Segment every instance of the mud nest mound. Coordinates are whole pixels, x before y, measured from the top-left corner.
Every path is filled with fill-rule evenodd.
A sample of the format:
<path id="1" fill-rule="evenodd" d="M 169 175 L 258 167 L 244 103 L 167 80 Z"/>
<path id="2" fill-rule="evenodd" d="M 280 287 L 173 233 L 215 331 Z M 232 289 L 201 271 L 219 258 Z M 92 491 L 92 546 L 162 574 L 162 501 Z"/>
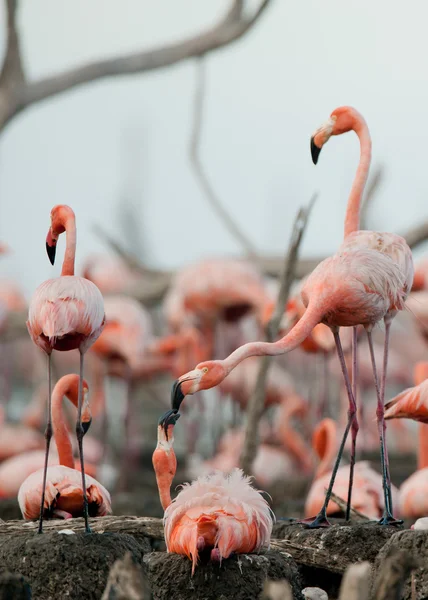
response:
<path id="1" fill-rule="evenodd" d="M 233 556 L 219 564 L 198 564 L 193 577 L 191 573 L 192 563 L 187 557 L 161 552 L 156 552 L 144 555 L 144 570 L 150 584 L 153 600 L 221 600 L 247 600 L 259 597 L 266 579 L 277 580 L 286 579 L 292 587 L 294 600 L 304 600 L 301 592 L 302 586 L 297 565 L 293 559 L 284 553 L 271 551 L 258 554 Z"/>
<path id="2" fill-rule="evenodd" d="M 373 581 L 376 583 L 389 557 L 394 557 L 394 571 L 406 570 L 406 563 L 411 562 L 411 566 L 420 566 L 413 571 L 414 584 L 416 593 L 414 598 L 419 599 L 428 599 L 428 531 L 422 531 L 406 530 L 397 533 L 391 537 L 379 553 L 374 566 Z M 411 587 L 412 583 L 410 573 L 404 583 L 401 598 L 404 600 L 412 600 L 412 595 Z"/>
<path id="3" fill-rule="evenodd" d="M 21 575 L 17 573 L 12 573 L 7 571 L 0 574 L 0 600 L 31 600 L 32 598 L 31 588 L 27 580 Z"/>
<path id="4" fill-rule="evenodd" d="M 91 600 L 100 599 L 105 588 L 109 571 L 114 562 L 129 552 L 134 560 L 141 564 L 144 552 L 151 552 L 148 540 L 138 540 L 130 535 L 114 533 L 92 534 L 72 534 L 46 533 L 38 535 L 32 532 L 27 535 L 13 536 L 0 535 L 0 564 L 10 571 L 20 573 L 25 576 L 31 586 L 33 597 L 39 600 L 48 600 L 66 598 L 73 600 Z"/>

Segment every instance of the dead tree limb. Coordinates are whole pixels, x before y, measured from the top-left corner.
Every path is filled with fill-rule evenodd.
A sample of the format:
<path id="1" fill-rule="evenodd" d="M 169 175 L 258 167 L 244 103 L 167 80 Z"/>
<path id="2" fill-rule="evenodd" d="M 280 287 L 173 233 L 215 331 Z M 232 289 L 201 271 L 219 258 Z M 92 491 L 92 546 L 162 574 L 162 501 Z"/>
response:
<path id="1" fill-rule="evenodd" d="M 368 214 L 369 210 L 373 203 L 374 198 L 384 177 L 384 167 L 381 165 L 377 165 L 372 171 L 372 173 L 368 182 L 363 201 L 360 211 L 360 230 L 371 229 L 368 225 Z"/>
<path id="2" fill-rule="evenodd" d="M 74 88 L 103 78 L 147 72 L 168 67 L 190 58 L 202 56 L 230 44 L 239 39 L 251 29 L 261 16 L 272 0 L 262 0 L 257 9 L 251 14 L 247 14 L 244 0 L 233 0 L 226 14 L 210 29 L 195 36 L 176 43 L 118 57 L 91 62 L 42 79 L 31 83 L 26 79 L 22 66 L 18 32 L 16 26 L 16 18 L 17 0 L 5 0 L 8 32 L 5 59 L 2 67 L 0 81 L 0 132 L 12 118 L 31 105 Z"/>
<path id="3" fill-rule="evenodd" d="M 270 342 L 274 341 L 278 333 L 280 323 L 295 275 L 295 268 L 300 246 L 312 207 L 316 199 L 316 193 L 312 198 L 307 208 L 300 208 L 294 223 L 289 248 L 287 253 L 278 296 L 274 312 L 266 328 L 266 339 Z M 251 474 L 252 467 L 257 451 L 259 441 L 258 426 L 264 409 L 265 391 L 268 372 L 271 362 L 267 356 L 262 358 L 254 391 L 248 404 L 244 443 L 241 458 L 241 466 L 245 473 Z"/>
<path id="4" fill-rule="evenodd" d="M 257 252 L 252 243 L 248 238 L 241 230 L 224 206 L 210 182 L 202 162 L 200 155 L 200 149 L 204 112 L 204 103 L 206 91 L 205 63 L 202 56 L 197 62 L 196 86 L 194 99 L 193 116 L 193 125 L 190 139 L 189 152 L 190 161 L 196 178 L 204 195 L 207 199 L 211 207 L 231 235 L 243 249 L 248 258 L 258 261 L 258 257 Z"/>

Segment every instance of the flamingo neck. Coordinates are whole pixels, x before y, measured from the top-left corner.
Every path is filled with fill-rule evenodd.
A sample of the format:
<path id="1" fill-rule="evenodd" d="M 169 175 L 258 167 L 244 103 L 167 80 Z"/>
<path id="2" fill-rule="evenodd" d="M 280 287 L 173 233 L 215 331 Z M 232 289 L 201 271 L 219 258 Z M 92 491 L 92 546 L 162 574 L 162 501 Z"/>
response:
<path id="1" fill-rule="evenodd" d="M 52 417 L 53 431 L 59 457 L 60 464 L 73 469 L 74 467 L 74 461 L 71 441 L 68 429 L 65 421 L 63 409 L 63 397 L 69 391 L 68 382 L 60 380 L 55 387 L 52 394 Z"/>
<path id="2" fill-rule="evenodd" d="M 344 235 L 345 239 L 352 233 L 360 229 L 360 207 L 363 193 L 366 183 L 370 166 L 371 158 L 371 139 L 368 127 L 363 117 L 356 112 L 354 129 L 360 141 L 360 160 L 352 186 L 348 201 L 345 219 Z"/>
<path id="3" fill-rule="evenodd" d="M 320 459 L 319 465 L 315 474 L 315 480 L 325 475 L 331 471 L 336 455 L 336 438 L 337 432 L 336 423 L 331 419 L 323 419 L 319 424 L 314 433 L 313 440 L 313 447 Z"/>
<path id="4" fill-rule="evenodd" d="M 428 467 L 428 424 L 420 423 L 418 425 L 418 469 L 422 469 Z"/>
<path id="5" fill-rule="evenodd" d="M 166 438 L 162 426 L 158 426 L 158 441 L 157 446 L 153 454 L 152 461 L 155 472 L 158 488 L 160 500 L 164 512 L 172 502 L 170 490 L 177 468 L 177 461 L 173 446 L 174 439 L 173 434 L 173 426 L 168 426 L 168 437 Z"/>
<path id="6" fill-rule="evenodd" d="M 74 218 L 68 218 L 65 224 L 66 238 L 66 247 L 64 259 L 62 267 L 61 276 L 74 276 L 75 270 L 76 235 L 76 227 Z"/>
<path id="7" fill-rule="evenodd" d="M 250 356 L 273 356 L 285 354 L 291 351 L 297 347 L 306 339 L 313 329 L 321 320 L 323 316 L 322 303 L 320 297 L 308 305 L 307 309 L 302 317 L 287 335 L 275 342 L 253 342 L 245 344 L 237 349 L 222 361 L 227 373 L 234 369 L 237 365 Z"/>

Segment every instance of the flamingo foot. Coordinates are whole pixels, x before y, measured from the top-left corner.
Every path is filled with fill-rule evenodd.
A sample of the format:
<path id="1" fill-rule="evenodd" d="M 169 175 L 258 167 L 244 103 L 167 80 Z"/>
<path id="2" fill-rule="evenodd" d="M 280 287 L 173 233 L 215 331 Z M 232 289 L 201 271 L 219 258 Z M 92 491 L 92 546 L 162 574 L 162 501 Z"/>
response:
<path id="1" fill-rule="evenodd" d="M 221 557 L 220 552 L 218 548 L 215 548 L 211 550 L 211 552 L 210 557 L 212 562 L 221 562 Z"/>
<path id="2" fill-rule="evenodd" d="M 197 550 L 200 552 L 204 550 L 205 546 L 205 540 L 203 536 L 199 536 L 197 542 Z"/>
<path id="3" fill-rule="evenodd" d="M 376 525 L 377 524 L 381 526 L 398 526 L 403 525 L 404 521 L 400 519 L 395 519 L 391 514 L 385 513 L 379 521 L 376 521 Z"/>
<path id="4" fill-rule="evenodd" d="M 71 519 L 73 515 L 70 513 L 66 511 L 58 509 L 55 509 L 52 514 L 53 516 L 64 520 Z"/>
<path id="5" fill-rule="evenodd" d="M 306 528 L 312 529 L 319 528 L 326 528 L 331 526 L 331 524 L 328 520 L 326 514 L 321 511 L 316 517 L 312 517 L 304 519 L 297 521 L 301 524 Z"/>

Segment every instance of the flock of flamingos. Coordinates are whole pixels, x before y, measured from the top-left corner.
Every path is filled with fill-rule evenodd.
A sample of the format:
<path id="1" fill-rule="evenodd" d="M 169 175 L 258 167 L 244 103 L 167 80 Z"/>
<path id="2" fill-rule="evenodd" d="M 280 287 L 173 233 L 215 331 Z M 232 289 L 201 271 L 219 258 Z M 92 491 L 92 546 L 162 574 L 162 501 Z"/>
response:
<path id="1" fill-rule="evenodd" d="M 272 296 L 257 271 L 246 262 L 234 260 L 207 260 L 183 270 L 175 277 L 163 306 L 170 333 L 158 339 L 151 336 L 150 318 L 132 297 L 108 293 L 125 288 L 131 275 L 122 268 L 88 262 L 83 277 L 75 276 L 76 227 L 73 209 L 61 204 L 52 209 L 45 249 L 53 265 L 60 234 L 66 233 L 66 247 L 61 276 L 41 283 L 30 302 L 27 327 L 33 343 L 48 356 L 48 413 L 43 452 L 37 432 L 3 423 L 2 434 L 9 452 L 0 456 L 0 496 L 17 496 L 24 519 L 39 519 L 39 534 L 46 518 L 84 517 L 86 532 L 90 533 L 88 517 L 111 514 L 110 492 L 92 476 L 98 474 L 86 435 L 93 416 L 106 414 L 102 393 L 93 389 L 93 403 L 89 404 L 89 386 L 83 376 L 85 361 L 95 382 L 97 373 L 113 375 L 129 382 L 167 371 L 175 376 L 171 407 L 159 420 L 153 463 L 163 512 L 167 551 L 189 556 L 194 571 L 201 553 L 218 562 L 234 553 L 251 553 L 269 545 L 275 517 L 267 501 L 237 466 L 244 435 L 239 429 L 226 432 L 213 459 L 193 466 L 199 476 L 172 499 L 170 490 L 178 466 L 174 448 L 174 432 L 185 397 L 217 386 L 244 408 L 251 393 L 260 356 L 278 356 L 296 350 L 323 356 L 326 365 L 336 350 L 347 407 L 339 421 L 325 416 L 330 370 L 319 387 L 317 421 L 313 429 L 312 446 L 320 461 L 315 471 L 312 451 L 299 430 L 291 425 L 291 418 L 304 418 L 309 404 L 294 390 L 284 371 L 275 364 L 267 385 L 265 407 L 277 405 L 274 428 L 265 421 L 260 424 L 261 442 L 254 469 L 257 482 L 268 484 L 272 475 L 285 479 L 292 469 L 315 475 L 306 502 L 302 527 L 329 527 L 328 516 L 339 511 L 331 496 L 332 491 L 347 501 L 347 519 L 353 506 L 381 526 L 401 524 L 401 518 L 417 519 L 416 528 L 428 528 L 428 502 L 428 424 L 428 362 L 414 364 L 414 385 L 385 403 L 387 373 L 400 385 L 400 363 L 391 344 L 391 326 L 396 315 L 405 309 L 409 293 L 417 300 L 412 310 L 422 343 L 428 334 L 428 264 L 423 261 L 414 274 L 412 252 L 404 239 L 396 234 L 359 230 L 360 206 L 371 162 L 371 139 L 365 120 L 353 107 L 338 107 L 311 137 L 311 154 L 315 165 L 328 138 L 354 130 L 360 140 L 360 160 L 347 205 L 343 241 L 334 255 L 321 262 L 300 284 L 286 305 L 278 342 L 248 341 L 237 324 L 250 313 L 260 330 L 273 312 Z M 406 418 L 419 422 L 419 469 L 397 490 L 391 483 L 385 420 Z M 381 473 L 355 460 L 360 420 L 365 419 L 373 431 L 376 416 L 374 438 L 380 443 Z M 80 357 L 80 373 L 62 376 L 53 388 L 52 350 L 64 352 L 78 349 Z M 77 408 L 76 433 L 79 459 L 75 461 L 72 441 L 63 412 L 64 395 Z M 357 402 L 357 394 L 371 386 L 376 395 L 376 415 L 368 414 Z M 45 410 L 46 391 L 44 387 L 40 402 L 26 411 L 27 425 L 36 422 L 37 407 Z M 383 348 L 373 339 L 374 327 L 383 320 L 385 333 Z M 407 430 L 401 421 L 392 421 L 392 431 L 402 443 Z M 349 443 L 350 463 L 340 467 L 343 452 Z M 28 436 L 24 453 L 18 442 Z M 224 332 L 219 350 L 218 327 Z M 365 334 L 367 352 L 360 352 Z M 127 407 L 125 418 L 129 424 L 131 408 Z M 221 353 L 227 358 L 211 360 Z M 400 348 L 405 353 L 405 335 Z"/>

